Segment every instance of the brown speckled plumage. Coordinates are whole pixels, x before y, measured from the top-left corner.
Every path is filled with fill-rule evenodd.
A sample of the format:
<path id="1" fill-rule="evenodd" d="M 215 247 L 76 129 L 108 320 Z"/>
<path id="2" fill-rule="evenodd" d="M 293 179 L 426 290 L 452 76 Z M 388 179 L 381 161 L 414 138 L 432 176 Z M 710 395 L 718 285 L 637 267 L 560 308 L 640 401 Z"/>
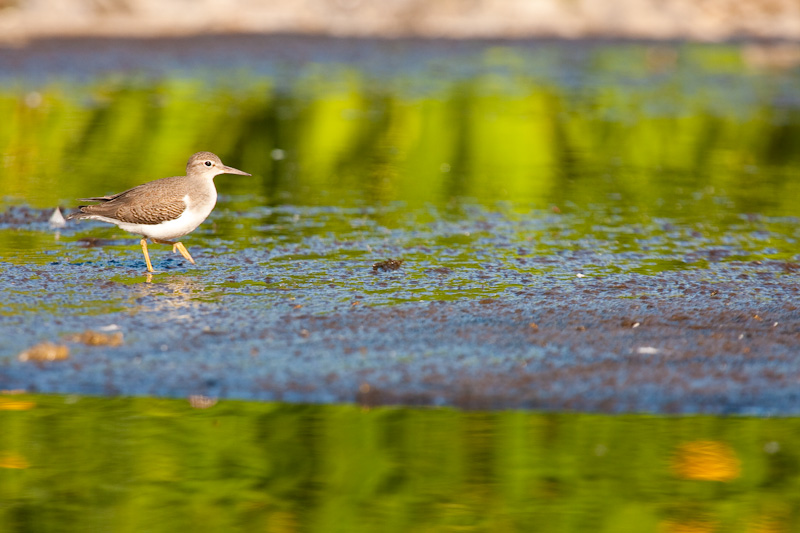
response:
<path id="1" fill-rule="evenodd" d="M 102 203 L 78 207 L 80 212 L 72 214 L 69 218 L 81 219 L 96 216 L 102 216 L 129 223 L 156 224 L 178 218 L 187 206 L 183 198 L 191 192 L 195 203 L 201 203 L 209 198 L 209 194 L 202 186 L 198 187 L 192 178 L 185 176 L 176 176 L 153 181 L 114 195 L 103 197 L 84 198 L 83 201 L 98 201 Z"/>

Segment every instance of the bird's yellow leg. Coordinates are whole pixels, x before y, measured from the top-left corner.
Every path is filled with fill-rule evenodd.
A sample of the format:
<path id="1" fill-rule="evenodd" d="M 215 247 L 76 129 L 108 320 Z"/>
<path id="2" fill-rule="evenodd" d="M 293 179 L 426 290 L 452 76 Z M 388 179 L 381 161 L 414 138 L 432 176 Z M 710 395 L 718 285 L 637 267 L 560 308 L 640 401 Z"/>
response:
<path id="1" fill-rule="evenodd" d="M 153 239 L 153 241 L 158 243 L 172 245 L 173 247 L 173 254 L 177 251 L 186 259 L 191 263 L 195 265 L 195 262 L 184 245 L 180 242 L 167 241 L 163 240 Z"/>
<path id="2" fill-rule="evenodd" d="M 147 246 L 147 242 L 146 238 L 142 238 L 140 242 L 141 242 L 142 249 L 146 262 L 148 272 L 152 272 L 154 271 L 150 260 Z"/>

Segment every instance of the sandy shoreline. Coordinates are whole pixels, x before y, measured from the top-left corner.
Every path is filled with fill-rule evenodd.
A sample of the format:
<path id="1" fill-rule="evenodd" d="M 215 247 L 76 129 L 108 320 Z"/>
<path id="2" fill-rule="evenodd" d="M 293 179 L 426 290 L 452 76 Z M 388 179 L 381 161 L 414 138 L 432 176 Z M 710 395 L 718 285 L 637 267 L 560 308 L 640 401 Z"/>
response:
<path id="1" fill-rule="evenodd" d="M 790 0 L 767 0 L 744 2 L 729 0 L 613 0 L 601 2 L 590 0 L 450 0 L 434 2 L 415 0 L 310 0 L 290 2 L 259 2 L 252 0 L 197 0 L 189 4 L 184 0 L 0 0 L 0 42 L 19 45 L 32 39 L 70 36 L 157 37 L 241 33 L 274 33 L 358 37 L 495 38 L 590 38 L 688 40 L 711 42 L 738 39 L 800 40 L 800 5 Z"/>

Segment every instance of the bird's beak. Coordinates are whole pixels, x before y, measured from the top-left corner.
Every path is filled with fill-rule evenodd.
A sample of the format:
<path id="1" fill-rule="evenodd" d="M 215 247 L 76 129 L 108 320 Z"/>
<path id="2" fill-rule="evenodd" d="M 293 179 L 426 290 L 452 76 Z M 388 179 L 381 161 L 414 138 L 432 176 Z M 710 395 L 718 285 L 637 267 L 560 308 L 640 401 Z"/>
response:
<path id="1" fill-rule="evenodd" d="M 237 169 L 232 167 L 223 165 L 222 169 L 224 174 L 234 174 L 239 175 L 250 176 L 252 175 L 248 173 Z"/>

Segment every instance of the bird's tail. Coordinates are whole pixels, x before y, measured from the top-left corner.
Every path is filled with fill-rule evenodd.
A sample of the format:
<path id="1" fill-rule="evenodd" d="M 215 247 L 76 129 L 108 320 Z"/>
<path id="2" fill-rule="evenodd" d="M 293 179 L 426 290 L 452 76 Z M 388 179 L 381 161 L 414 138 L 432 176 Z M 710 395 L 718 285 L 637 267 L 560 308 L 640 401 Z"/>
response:
<path id="1" fill-rule="evenodd" d="M 121 195 L 117 194 L 115 195 L 111 195 L 99 197 L 79 198 L 78 201 L 97 202 L 101 202 L 98 204 L 86 205 L 78 206 L 78 211 L 66 217 L 67 220 L 79 220 L 85 218 L 92 218 L 93 214 L 88 211 L 93 207 L 101 205 L 116 198 Z"/>
<path id="2" fill-rule="evenodd" d="M 88 206 L 79 206 L 78 211 L 70 214 L 66 216 L 66 220 L 78 220 L 90 217 L 91 215 L 87 213 L 83 212 L 83 209 Z"/>

